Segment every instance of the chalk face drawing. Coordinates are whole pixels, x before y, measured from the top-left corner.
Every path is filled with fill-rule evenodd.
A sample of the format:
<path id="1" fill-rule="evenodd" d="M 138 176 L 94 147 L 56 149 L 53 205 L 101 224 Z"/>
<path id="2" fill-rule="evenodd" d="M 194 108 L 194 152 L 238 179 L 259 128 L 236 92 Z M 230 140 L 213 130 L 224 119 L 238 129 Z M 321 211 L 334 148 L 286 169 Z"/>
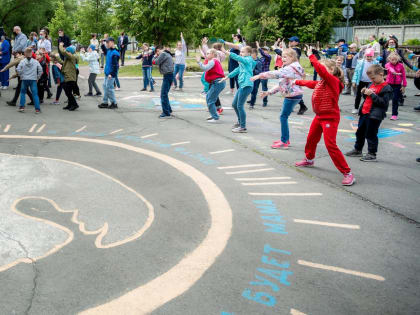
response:
<path id="1" fill-rule="evenodd" d="M 92 239 L 96 247 L 105 249 L 118 246 L 137 239 L 142 235 L 153 222 L 154 214 L 153 206 L 140 194 L 111 176 L 89 167 L 78 163 L 56 159 L 0 154 L 0 167 L 1 181 L 8 184 L 0 185 L 0 242 L 2 249 L 0 257 L 0 272 L 8 269 L 21 262 L 30 263 L 54 253 L 71 242 L 74 236 L 74 230 L 85 235 L 95 235 Z M 16 242 L 21 246 L 16 248 Z M 120 215 L 123 209 L 124 216 Z"/>

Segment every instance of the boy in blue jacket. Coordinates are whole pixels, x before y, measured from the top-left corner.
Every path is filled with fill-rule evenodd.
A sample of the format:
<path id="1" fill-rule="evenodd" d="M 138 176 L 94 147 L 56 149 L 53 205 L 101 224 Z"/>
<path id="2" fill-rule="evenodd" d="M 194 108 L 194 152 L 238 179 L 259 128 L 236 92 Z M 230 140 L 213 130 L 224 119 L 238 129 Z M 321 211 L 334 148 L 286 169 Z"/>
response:
<path id="1" fill-rule="evenodd" d="M 107 40 L 107 48 L 106 63 L 104 71 L 105 76 L 103 86 L 104 92 L 103 103 L 97 106 L 100 108 L 116 109 L 118 108 L 115 96 L 114 85 L 115 80 L 117 76 L 119 67 L 119 60 L 120 56 L 119 52 L 115 48 L 115 43 L 113 38 L 110 36 Z M 109 106 L 108 101 L 112 102 Z"/>

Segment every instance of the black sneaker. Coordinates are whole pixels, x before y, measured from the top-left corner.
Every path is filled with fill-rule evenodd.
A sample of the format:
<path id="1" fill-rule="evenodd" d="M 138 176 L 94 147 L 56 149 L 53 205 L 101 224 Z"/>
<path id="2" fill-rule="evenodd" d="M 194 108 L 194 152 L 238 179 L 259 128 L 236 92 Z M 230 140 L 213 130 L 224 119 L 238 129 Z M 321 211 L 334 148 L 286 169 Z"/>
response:
<path id="1" fill-rule="evenodd" d="M 52 94 L 48 94 L 47 97 L 47 99 L 52 99 L 50 98 L 54 95 Z"/>
<path id="2" fill-rule="evenodd" d="M 420 111 L 420 105 L 415 107 L 414 108 L 415 111 Z"/>
<path id="3" fill-rule="evenodd" d="M 73 106 L 75 107 L 71 107 L 67 110 L 72 111 L 74 111 L 78 108 L 80 107 L 77 105 Z"/>
<path id="4" fill-rule="evenodd" d="M 369 162 L 376 162 L 377 160 L 377 159 L 375 154 L 367 153 L 366 155 L 360 158 L 360 161 Z"/>
<path id="5" fill-rule="evenodd" d="M 94 95 L 97 96 L 102 96 L 102 93 L 100 92 L 98 92 Z"/>
<path id="6" fill-rule="evenodd" d="M 68 104 L 67 106 L 63 107 L 63 110 L 69 110 L 71 108 Z"/>
<path id="7" fill-rule="evenodd" d="M 16 106 L 16 102 L 10 101 L 5 102 L 8 104 L 6 105 L 12 106 Z"/>
<path id="8" fill-rule="evenodd" d="M 416 162 L 419 162 L 420 164 L 420 158 L 418 158 L 417 157 Z"/>
<path id="9" fill-rule="evenodd" d="M 108 106 L 108 109 L 118 109 L 118 105 L 115 103 L 110 103 L 112 104 Z"/>
<path id="10" fill-rule="evenodd" d="M 92 96 L 94 95 L 92 93 L 88 93 L 84 95 L 85 97 Z"/>
<path id="11" fill-rule="evenodd" d="M 302 106 L 301 107 L 299 111 L 298 111 L 297 115 L 302 115 L 309 109 L 304 105 Z"/>
<path id="12" fill-rule="evenodd" d="M 251 101 L 247 101 L 248 104 L 251 104 Z"/>
<path id="13" fill-rule="evenodd" d="M 105 108 L 108 108 L 108 104 L 104 103 L 101 104 L 100 105 L 99 103 L 98 108 L 103 108 L 101 109 Z"/>
<path id="14" fill-rule="evenodd" d="M 144 88 L 139 91 L 148 91 L 146 90 L 148 89 Z"/>
<path id="15" fill-rule="evenodd" d="M 354 157 L 361 157 L 363 156 L 362 151 L 359 151 L 355 149 L 352 149 L 352 150 L 344 154 L 347 156 Z"/>
<path id="16" fill-rule="evenodd" d="M 268 104 L 263 104 L 263 107 L 267 107 Z"/>

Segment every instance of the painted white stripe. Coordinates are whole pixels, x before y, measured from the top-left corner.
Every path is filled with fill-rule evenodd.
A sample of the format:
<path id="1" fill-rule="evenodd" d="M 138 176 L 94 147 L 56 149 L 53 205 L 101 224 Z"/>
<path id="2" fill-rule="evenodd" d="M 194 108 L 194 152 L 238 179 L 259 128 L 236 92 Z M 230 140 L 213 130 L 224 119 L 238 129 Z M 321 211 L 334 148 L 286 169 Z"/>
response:
<path id="1" fill-rule="evenodd" d="M 235 180 L 240 181 L 257 181 L 274 180 L 287 180 L 292 178 L 290 177 L 267 177 L 265 178 L 235 178 Z"/>
<path id="2" fill-rule="evenodd" d="M 158 135 L 158 133 L 154 133 L 152 134 L 146 135 L 141 137 L 142 139 L 152 137 Z"/>
<path id="3" fill-rule="evenodd" d="M 230 175 L 241 174 L 254 173 L 268 171 L 274 170 L 274 168 L 266 168 L 264 169 L 248 170 L 239 171 L 227 172 L 224 174 Z"/>
<path id="4" fill-rule="evenodd" d="M 233 149 L 229 149 L 225 150 L 217 151 L 209 152 L 209 154 L 219 154 L 228 152 L 232 152 L 236 150 Z"/>
<path id="5" fill-rule="evenodd" d="M 30 133 L 32 133 L 35 129 L 37 126 L 37 124 L 33 124 L 32 127 L 27 131 Z"/>
<path id="6" fill-rule="evenodd" d="M 86 125 L 76 130 L 75 132 L 78 133 L 84 130 L 84 128 L 85 130 L 87 126 Z"/>
<path id="7" fill-rule="evenodd" d="M 254 192 L 250 192 L 249 195 L 256 196 L 322 196 L 322 193 L 266 193 Z"/>
<path id="8" fill-rule="evenodd" d="M 119 130 L 115 130 L 111 132 L 109 133 L 112 134 L 113 134 L 123 131 L 123 129 L 117 129 Z"/>
<path id="9" fill-rule="evenodd" d="M 184 144 L 188 144 L 192 142 L 188 141 L 185 141 L 183 142 L 175 143 L 171 144 L 171 146 L 175 146 Z"/>
<path id="10" fill-rule="evenodd" d="M 342 224 L 326 222 L 309 220 L 296 219 L 292 220 L 296 223 L 300 223 L 317 225 L 321 225 L 326 226 L 343 228 L 352 229 L 360 229 L 360 226 L 358 225 Z"/>
<path id="11" fill-rule="evenodd" d="M 6 133 L 10 130 L 11 126 L 10 124 L 7 124 L 4 129 L 5 134 Z"/>
<path id="12" fill-rule="evenodd" d="M 291 309 L 290 312 L 291 315 L 306 315 L 306 314 L 295 309 Z"/>
<path id="13" fill-rule="evenodd" d="M 266 164 L 243 164 L 245 165 L 241 165 L 227 166 L 219 167 L 217 168 L 222 170 L 225 169 L 233 169 L 242 168 L 255 167 L 266 166 Z"/>
<path id="14" fill-rule="evenodd" d="M 315 263 L 310 262 L 302 260 L 298 260 L 297 263 L 301 265 L 310 267 L 315 268 L 332 271 L 339 272 L 356 276 L 372 279 L 380 281 L 386 281 L 384 280 L 386 279 L 381 276 L 373 274 L 356 271 L 333 266 L 331 266 Z"/>
<path id="15" fill-rule="evenodd" d="M 42 131 L 46 126 L 46 124 L 43 124 L 43 126 L 42 124 L 36 132 L 37 133 L 43 132 Z"/>
<path id="16" fill-rule="evenodd" d="M 257 186 L 274 185 L 282 185 L 297 184 L 297 182 L 293 181 L 287 181 L 285 182 L 265 182 L 247 183 L 240 183 L 244 186 Z"/>

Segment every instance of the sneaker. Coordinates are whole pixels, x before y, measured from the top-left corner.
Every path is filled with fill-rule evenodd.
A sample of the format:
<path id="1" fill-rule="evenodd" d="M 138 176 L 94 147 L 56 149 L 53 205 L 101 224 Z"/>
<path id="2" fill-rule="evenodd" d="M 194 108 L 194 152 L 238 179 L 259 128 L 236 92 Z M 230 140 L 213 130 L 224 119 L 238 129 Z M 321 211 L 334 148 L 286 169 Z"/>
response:
<path id="1" fill-rule="evenodd" d="M 226 92 L 225 95 L 231 95 L 234 93 L 230 90 Z"/>
<path id="2" fill-rule="evenodd" d="M 283 141 L 280 140 L 276 140 L 278 141 L 274 141 L 273 144 L 281 143 Z M 286 142 L 289 147 L 291 146 L 290 141 L 289 139 L 287 142 Z"/>
<path id="3" fill-rule="evenodd" d="M 342 185 L 346 186 L 350 186 L 354 184 L 355 182 L 355 178 L 353 174 L 351 173 L 347 173 L 349 174 L 344 174 L 344 177 L 342 181 Z"/>
<path id="4" fill-rule="evenodd" d="M 170 118 L 171 116 L 172 115 L 167 115 L 163 113 L 158 117 L 161 118 Z"/>
<path id="5" fill-rule="evenodd" d="M 345 153 L 346 156 L 355 157 L 361 157 L 363 156 L 362 151 L 359 151 L 355 149 L 352 149 L 352 150 Z"/>
<path id="6" fill-rule="evenodd" d="M 288 149 L 289 145 L 286 143 L 284 143 L 280 141 L 281 142 L 276 143 L 271 146 L 272 149 Z"/>
<path id="7" fill-rule="evenodd" d="M 75 107 L 71 107 L 67 110 L 72 111 L 74 111 L 78 108 L 80 107 L 77 105 L 73 106 Z"/>
<path id="8" fill-rule="evenodd" d="M 102 93 L 100 92 L 98 92 L 94 95 L 97 96 L 102 96 Z"/>
<path id="9" fill-rule="evenodd" d="M 394 115 L 392 115 L 390 119 L 391 120 L 396 121 L 394 120 L 398 120 L 398 116 Z"/>
<path id="10" fill-rule="evenodd" d="M 235 129 L 240 127 L 240 124 L 239 123 L 235 123 L 232 127 L 232 129 Z"/>
<path id="11" fill-rule="evenodd" d="M 251 101 L 247 101 L 247 104 L 251 104 Z"/>
<path id="12" fill-rule="evenodd" d="M 108 104 L 106 103 L 101 103 L 103 104 L 100 104 L 99 103 L 98 108 L 105 109 L 103 108 L 108 108 Z"/>
<path id="13" fill-rule="evenodd" d="M 415 107 L 414 108 L 415 111 L 420 111 L 420 105 Z"/>
<path id="14" fill-rule="evenodd" d="M 207 122 L 210 123 L 215 123 L 219 122 L 219 119 L 215 119 L 211 118 L 212 119 L 207 119 Z"/>
<path id="15" fill-rule="evenodd" d="M 377 160 L 377 159 L 375 154 L 367 153 L 367 154 L 361 157 L 360 160 L 360 161 L 369 162 L 376 162 Z"/>
<path id="16" fill-rule="evenodd" d="M 267 104 L 263 104 L 263 107 L 267 107 L 269 105 Z M 305 112 L 307 110 L 306 108 Z"/>
<path id="17" fill-rule="evenodd" d="M 349 95 L 352 93 L 349 91 L 346 91 L 342 92 L 342 95 Z"/>
<path id="18" fill-rule="evenodd" d="M 309 161 L 308 159 L 304 158 L 303 160 L 295 163 L 295 166 L 298 167 L 313 167 L 314 165 L 314 161 Z"/>
<path id="19" fill-rule="evenodd" d="M 16 102 L 8 101 L 6 102 L 8 106 L 16 106 Z"/>
<path id="20" fill-rule="evenodd" d="M 8 86 L 3 86 L 2 88 L 3 90 L 7 90 L 8 88 Z"/>
<path id="21" fill-rule="evenodd" d="M 53 105 L 60 105 L 60 102 L 56 100 L 57 101 L 52 102 Z"/>
<path id="22" fill-rule="evenodd" d="M 139 91 L 148 91 L 146 90 L 148 89 L 144 88 Z"/>
<path id="23" fill-rule="evenodd" d="M 154 89 L 152 89 L 148 92 L 154 92 Z"/>
<path id="24" fill-rule="evenodd" d="M 304 104 L 299 110 L 297 114 L 299 115 L 303 115 L 308 109 Z"/>
<path id="25" fill-rule="evenodd" d="M 112 104 L 108 106 L 108 109 L 118 109 L 118 105 L 115 103 L 110 103 Z"/>
<path id="26" fill-rule="evenodd" d="M 179 92 L 183 92 L 183 88 L 179 88 L 178 90 Z"/>
<path id="27" fill-rule="evenodd" d="M 115 91 L 120 91 L 121 89 L 119 87 L 115 87 Z"/>
<path id="28" fill-rule="evenodd" d="M 248 129 L 239 127 L 237 128 L 232 129 L 232 132 L 237 133 L 247 133 L 247 130 Z"/>
<path id="29" fill-rule="evenodd" d="M 222 107 L 221 107 L 217 109 L 217 113 L 220 115 L 222 115 L 224 110 L 223 109 Z"/>
<path id="30" fill-rule="evenodd" d="M 26 110 L 25 109 L 24 107 L 19 107 L 18 111 L 22 113 Z"/>
<path id="31" fill-rule="evenodd" d="M 175 91 L 179 88 L 176 86 L 174 86 L 173 89 Z"/>
<path id="32" fill-rule="evenodd" d="M 94 95 L 92 93 L 88 93 L 84 95 L 85 97 L 92 96 Z"/>
<path id="33" fill-rule="evenodd" d="M 51 99 L 53 95 L 54 94 L 48 94 L 47 97 L 47 99 Z"/>
<path id="34" fill-rule="evenodd" d="M 204 97 L 207 95 L 207 92 L 203 91 L 199 94 Z"/>
<path id="35" fill-rule="evenodd" d="M 254 105 L 250 105 L 249 108 L 251 110 L 255 109 L 254 108 Z"/>
<path id="36" fill-rule="evenodd" d="M 63 106 L 63 110 L 69 110 L 70 108 L 70 106 L 68 105 L 64 107 Z"/>
<path id="37" fill-rule="evenodd" d="M 41 110 L 37 109 L 35 110 L 35 114 L 40 114 L 41 112 Z"/>
<path id="38" fill-rule="evenodd" d="M 213 117 L 211 115 L 210 117 L 206 118 L 207 121 L 213 119 Z"/>
<path id="39" fill-rule="evenodd" d="M 352 114 L 358 114 L 358 109 L 353 109 L 352 112 Z"/>

